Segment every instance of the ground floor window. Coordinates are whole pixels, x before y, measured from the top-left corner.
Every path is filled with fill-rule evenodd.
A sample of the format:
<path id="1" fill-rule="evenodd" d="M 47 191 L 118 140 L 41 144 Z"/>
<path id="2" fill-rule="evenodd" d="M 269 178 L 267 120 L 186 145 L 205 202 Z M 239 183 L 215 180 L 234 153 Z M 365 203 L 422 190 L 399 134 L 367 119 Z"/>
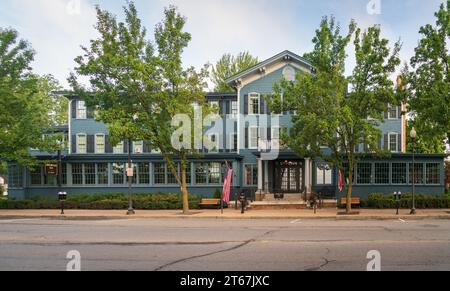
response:
<path id="1" fill-rule="evenodd" d="M 371 184 L 372 172 L 372 164 L 370 163 L 358 163 L 357 166 L 357 184 Z"/>
<path id="2" fill-rule="evenodd" d="M 138 164 L 139 176 L 139 184 L 150 184 L 150 164 L 148 163 L 140 163 Z"/>
<path id="3" fill-rule="evenodd" d="M 413 165 L 411 162 L 409 165 L 409 180 L 411 185 L 413 181 L 413 179 L 415 184 L 424 184 L 424 164 L 420 163 L 415 163 L 414 166 L 414 178 L 413 175 Z"/>
<path id="4" fill-rule="evenodd" d="M 97 165 L 97 181 L 99 185 L 108 185 L 109 183 L 109 165 L 106 163 L 101 163 Z"/>
<path id="5" fill-rule="evenodd" d="M 166 184 L 165 177 L 165 164 L 163 163 L 154 163 L 154 183 L 157 184 Z"/>
<path id="6" fill-rule="evenodd" d="M 389 184 L 390 182 L 390 164 L 388 163 L 375 163 L 375 184 Z"/>
<path id="7" fill-rule="evenodd" d="M 167 167 L 167 173 L 168 179 L 167 183 L 170 184 L 178 184 L 175 176 L 172 171 L 172 170 L 168 165 Z M 177 164 L 175 164 L 176 171 L 179 176 L 179 168 Z"/>
<path id="8" fill-rule="evenodd" d="M 125 164 L 123 163 L 113 163 L 112 168 L 113 180 L 113 184 L 118 185 L 122 185 L 124 184 L 125 172 Z"/>
<path id="9" fill-rule="evenodd" d="M 429 184 L 436 184 L 436 185 L 440 184 L 441 180 L 441 174 L 440 167 L 441 169 L 441 164 L 437 163 L 427 163 L 426 166 L 426 183 Z"/>
<path id="10" fill-rule="evenodd" d="M 43 169 L 41 166 L 37 166 L 37 167 L 31 170 L 30 171 L 30 184 L 33 186 L 41 186 L 42 184 L 42 179 Z"/>
<path id="11" fill-rule="evenodd" d="M 249 165 L 244 165 L 244 184 L 247 186 L 256 186 L 258 183 L 258 166 L 255 164 L 247 164 Z"/>
<path id="12" fill-rule="evenodd" d="M 331 185 L 332 183 L 332 168 L 327 164 L 319 164 L 316 168 L 316 185 Z"/>
<path id="13" fill-rule="evenodd" d="M 196 184 L 202 185 L 203 184 L 207 184 L 207 178 L 208 164 L 206 163 L 197 163 L 195 169 L 196 178 L 195 180 Z"/>
<path id="14" fill-rule="evenodd" d="M 95 170 L 96 164 L 92 163 L 86 163 L 85 165 L 84 163 L 84 168 L 85 184 L 88 185 L 95 185 L 96 183 L 96 168 Z"/>
<path id="15" fill-rule="evenodd" d="M 23 180 L 22 167 L 17 165 L 10 165 L 8 168 L 8 186 L 12 188 L 16 187 L 22 187 L 23 185 Z"/>
<path id="16" fill-rule="evenodd" d="M 83 183 L 83 165 L 81 164 L 72 164 L 72 184 L 75 185 L 82 185 Z"/>

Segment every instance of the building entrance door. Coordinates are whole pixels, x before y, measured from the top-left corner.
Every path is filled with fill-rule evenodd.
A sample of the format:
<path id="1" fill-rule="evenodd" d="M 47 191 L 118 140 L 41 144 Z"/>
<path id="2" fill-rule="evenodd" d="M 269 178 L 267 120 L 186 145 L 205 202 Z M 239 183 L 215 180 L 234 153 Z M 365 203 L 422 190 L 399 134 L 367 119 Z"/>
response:
<path id="1" fill-rule="evenodd" d="M 275 162 L 275 166 L 274 189 L 276 192 L 289 193 L 302 193 L 304 189 L 304 163 L 299 160 L 286 160 L 284 161 L 279 161 Z"/>

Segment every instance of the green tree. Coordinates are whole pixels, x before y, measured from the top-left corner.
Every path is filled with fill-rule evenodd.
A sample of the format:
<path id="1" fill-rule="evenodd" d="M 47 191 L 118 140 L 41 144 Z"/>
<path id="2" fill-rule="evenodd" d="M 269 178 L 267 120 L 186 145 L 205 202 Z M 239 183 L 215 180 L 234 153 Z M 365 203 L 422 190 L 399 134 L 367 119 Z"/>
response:
<path id="1" fill-rule="evenodd" d="M 96 27 L 101 36 L 97 40 L 92 40 L 90 48 L 84 48 L 85 55 L 75 59 L 78 65 L 75 70 L 78 75 L 89 77 L 90 87 L 86 88 L 78 83 L 76 74 L 72 74 L 69 80 L 76 93 L 87 102 L 88 106 L 98 108 L 97 119 L 107 123 L 113 145 L 124 139 L 138 141 L 145 140 L 151 148 L 160 150 L 174 176 L 181 187 L 183 196 L 183 210 L 186 214 L 189 210 L 188 194 L 186 179 L 187 159 L 190 148 L 175 148 L 172 144 L 172 135 L 178 129 L 172 125 L 173 118 L 178 114 L 194 115 L 192 103 L 204 104 L 205 100 L 203 90 L 206 85 L 203 80 L 207 71 L 196 72 L 193 68 L 183 69 L 181 55 L 191 39 L 191 35 L 183 31 L 186 19 L 178 14 L 175 7 L 165 8 L 165 20 L 156 26 L 155 35 L 157 54 L 152 43 L 146 39 L 147 30 L 141 24 L 134 2 L 130 2 L 124 9 L 126 17 L 125 22 L 118 22 L 112 14 L 97 7 L 98 22 Z M 177 159 L 181 164 L 181 176 L 178 172 Z"/>
<path id="2" fill-rule="evenodd" d="M 435 14 L 436 18 L 436 22 L 435 26 L 428 24 L 420 28 L 421 39 L 418 46 L 415 50 L 415 55 L 411 60 L 412 71 L 406 74 L 405 73 L 408 91 L 408 100 L 418 133 L 425 140 L 433 141 L 440 140 L 444 144 L 447 137 L 447 143 L 450 136 L 450 56 L 449 52 L 450 42 L 450 0 L 447 0 L 447 5 L 442 4 L 439 11 Z M 431 149 L 436 150 L 433 146 Z"/>
<path id="3" fill-rule="evenodd" d="M 18 39 L 18 33 L 11 29 L 0 29 L 0 159 L 13 160 L 28 166 L 36 164 L 37 160 L 30 155 L 29 148 L 35 148 L 51 152 L 56 146 L 55 137 L 42 138 L 43 134 L 50 131 L 54 120 L 52 115 L 55 111 L 54 103 L 55 97 L 52 92 L 58 88 L 56 80 L 51 76 L 38 76 L 32 72 L 30 65 L 34 57 L 34 52 L 26 41 Z"/>
<path id="4" fill-rule="evenodd" d="M 214 91 L 222 93 L 235 92 L 235 89 L 233 88 L 225 82 L 226 79 L 235 75 L 245 70 L 258 64 L 259 62 L 258 58 L 254 57 L 248 52 L 242 52 L 235 56 L 228 54 L 224 54 L 221 58 L 212 69 L 212 80 L 215 86 Z"/>
<path id="5" fill-rule="evenodd" d="M 349 26 L 349 31 L 346 35 L 342 35 L 339 26 L 335 22 L 334 18 L 324 18 L 313 40 L 314 50 L 304 56 L 315 66 L 316 74 L 297 73 L 296 82 L 282 80 L 280 84 L 275 86 L 276 95 L 271 104 L 276 112 L 289 111 L 296 112 L 292 118 L 293 126 L 289 136 L 284 135 L 285 143 L 300 156 L 321 157 L 331 164 L 335 165 L 345 175 L 346 181 L 344 188 L 347 195 L 347 212 L 351 212 L 351 201 L 355 166 L 362 155 L 356 151 L 356 147 L 363 144 L 374 152 L 382 154 L 379 144 L 381 132 L 377 127 L 383 120 L 383 112 L 387 110 L 387 104 L 396 104 L 393 82 L 389 80 L 390 74 L 394 72 L 396 67 L 400 62 L 398 55 L 400 44 L 396 43 L 392 52 L 388 47 L 388 40 L 380 38 L 380 28 L 376 26 L 370 28 L 363 33 L 352 20 Z M 351 76 L 347 78 L 344 76 L 346 56 L 346 50 L 353 34 L 355 36 L 354 45 L 355 49 L 356 65 Z M 326 147 L 330 150 L 324 150 L 322 146 Z"/>

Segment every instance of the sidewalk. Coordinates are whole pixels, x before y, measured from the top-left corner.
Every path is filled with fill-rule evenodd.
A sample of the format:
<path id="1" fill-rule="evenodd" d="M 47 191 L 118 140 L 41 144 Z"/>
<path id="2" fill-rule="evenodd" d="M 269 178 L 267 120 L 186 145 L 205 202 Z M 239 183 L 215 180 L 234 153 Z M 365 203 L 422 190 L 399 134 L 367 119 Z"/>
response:
<path id="1" fill-rule="evenodd" d="M 435 219 L 450 219 L 450 209 L 428 210 L 417 210 L 417 214 L 414 216 L 409 215 L 409 210 L 404 209 L 400 210 L 400 215 L 395 215 L 396 210 L 377 210 L 361 209 L 359 215 L 338 215 L 337 209 L 319 209 L 316 214 L 311 210 L 307 209 L 297 210 L 251 210 L 242 215 L 240 211 L 232 209 L 225 209 L 223 214 L 218 210 L 192 210 L 189 215 L 184 215 L 178 210 L 146 211 L 136 211 L 136 215 L 132 216 L 126 216 L 126 210 L 66 210 L 64 216 L 61 216 L 59 210 L 0 210 L 0 220 L 11 219 L 56 219 L 79 220 L 102 220 L 125 219 L 165 218 L 178 219 L 196 219 L 200 218 L 219 219 L 320 219 L 343 220 L 395 220 L 399 219 L 410 220 Z"/>

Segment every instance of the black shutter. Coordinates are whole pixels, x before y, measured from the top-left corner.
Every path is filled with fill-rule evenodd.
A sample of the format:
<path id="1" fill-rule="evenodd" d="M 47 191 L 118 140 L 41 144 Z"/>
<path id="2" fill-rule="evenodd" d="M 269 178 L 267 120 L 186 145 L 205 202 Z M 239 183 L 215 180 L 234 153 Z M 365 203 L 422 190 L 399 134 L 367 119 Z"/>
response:
<path id="1" fill-rule="evenodd" d="M 248 115 L 249 98 L 248 94 L 245 94 L 244 97 L 244 114 L 247 115 Z"/>
<path id="2" fill-rule="evenodd" d="M 389 150 L 389 136 L 390 135 L 386 134 L 384 136 L 384 148 L 385 150 Z"/>
<path id="3" fill-rule="evenodd" d="M 268 96 L 267 109 L 267 114 L 270 115 L 271 114 L 270 105 L 269 103 L 271 102 L 268 100 L 272 100 L 272 96 Z"/>
<path id="4" fill-rule="evenodd" d="M 267 129 L 267 140 L 270 140 L 268 141 L 272 140 L 272 131 L 270 127 L 268 128 Z"/>
<path id="5" fill-rule="evenodd" d="M 249 147 L 249 128 L 245 128 L 245 149 L 248 149 Z"/>
<path id="6" fill-rule="evenodd" d="M 398 143 L 397 148 L 398 146 L 398 152 L 402 152 L 402 135 L 400 134 L 398 134 Z"/>
<path id="7" fill-rule="evenodd" d="M 387 111 L 385 112 L 384 113 L 384 119 L 386 119 L 386 121 L 389 117 L 388 111 Z"/>
<path id="8" fill-rule="evenodd" d="M 403 114 L 402 110 L 402 106 L 398 106 L 398 119 L 402 119 Z"/>
<path id="9" fill-rule="evenodd" d="M 71 105 L 71 114 L 73 119 L 75 119 L 77 117 L 76 114 L 77 104 L 77 100 L 72 100 Z"/>
<path id="10" fill-rule="evenodd" d="M 109 136 L 107 134 L 105 137 L 105 152 L 108 153 L 113 153 L 113 148 L 109 140 Z"/>
<path id="11" fill-rule="evenodd" d="M 225 104 L 226 110 L 226 114 L 231 114 L 231 102 L 229 101 L 224 101 L 226 105 Z"/>
<path id="12" fill-rule="evenodd" d="M 367 143 L 364 143 L 364 151 L 365 153 L 369 153 L 369 147 Z"/>
<path id="13" fill-rule="evenodd" d="M 125 140 L 123 144 L 124 146 L 124 151 L 122 152 L 127 153 L 128 153 L 129 145 L 129 144 L 128 140 Z"/>
<path id="14" fill-rule="evenodd" d="M 265 100 L 263 95 L 260 95 L 260 114 L 265 114 Z"/>
<path id="15" fill-rule="evenodd" d="M 226 110 L 224 101 L 219 101 L 220 115 L 224 115 L 226 114 L 225 110 Z"/>
<path id="16" fill-rule="evenodd" d="M 93 135 L 88 135 L 87 138 L 87 153 L 95 153 L 95 136 Z"/>
<path id="17" fill-rule="evenodd" d="M 77 139 L 76 135 L 72 135 L 71 145 L 72 147 L 72 154 L 75 154 L 76 152 Z"/>
<path id="18" fill-rule="evenodd" d="M 380 138 L 378 142 L 378 148 L 380 151 L 383 147 L 383 138 Z"/>

